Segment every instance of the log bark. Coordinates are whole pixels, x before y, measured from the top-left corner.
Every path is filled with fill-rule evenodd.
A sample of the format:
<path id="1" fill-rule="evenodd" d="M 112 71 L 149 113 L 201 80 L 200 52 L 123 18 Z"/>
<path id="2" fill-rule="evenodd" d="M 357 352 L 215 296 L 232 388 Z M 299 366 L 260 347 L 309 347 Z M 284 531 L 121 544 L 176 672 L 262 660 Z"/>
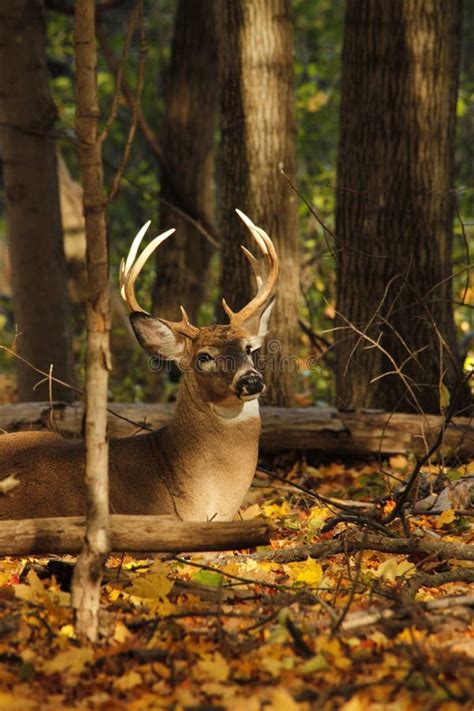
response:
<path id="1" fill-rule="evenodd" d="M 416 453 L 421 456 L 438 433 L 443 418 L 434 415 L 424 416 L 402 413 L 391 413 L 376 411 L 340 411 L 330 408 L 289 408 L 261 407 L 263 428 L 260 445 L 261 451 L 268 453 L 290 450 L 320 451 L 338 457 Z M 0 406 L 0 431 L 8 432 L 27 430 L 51 429 L 53 421 L 56 430 L 66 437 L 80 436 L 83 420 L 83 410 L 81 404 L 71 405 L 57 402 L 52 413 L 48 403 L 19 403 L 12 405 Z M 157 428 L 164 426 L 172 417 L 174 404 L 134 404 L 118 403 L 111 404 L 108 417 L 108 432 L 111 437 L 130 436 L 140 431 L 140 427 Z M 467 418 L 455 418 L 447 428 L 443 451 L 461 458 L 474 457 L 474 420 Z"/>
<path id="2" fill-rule="evenodd" d="M 232 550 L 250 548 L 269 543 L 272 529 L 270 524 L 262 519 L 246 521 L 218 522 L 181 522 L 167 516 L 135 516 L 113 515 L 110 518 L 110 538 L 111 550 L 117 552 L 126 551 L 132 553 L 157 552 L 171 552 L 176 553 L 187 551 Z M 57 554 L 75 554 L 81 551 L 85 532 L 85 519 L 81 517 L 69 517 L 2 521 L 0 525 L 0 556 L 9 555 L 15 556 Z"/>

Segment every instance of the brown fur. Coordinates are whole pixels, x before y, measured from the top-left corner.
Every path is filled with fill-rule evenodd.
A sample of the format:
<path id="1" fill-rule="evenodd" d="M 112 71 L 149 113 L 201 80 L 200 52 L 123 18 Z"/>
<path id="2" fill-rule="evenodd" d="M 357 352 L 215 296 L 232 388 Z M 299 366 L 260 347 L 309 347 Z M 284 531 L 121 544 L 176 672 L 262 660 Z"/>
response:
<path id="1" fill-rule="evenodd" d="M 196 339 L 176 338 L 177 359 L 185 369 L 175 416 L 168 426 L 149 434 L 110 441 L 109 470 L 111 512 L 126 514 L 172 514 L 184 520 L 230 519 L 235 515 L 252 481 L 257 461 L 260 422 L 257 399 L 246 402 L 239 399 L 235 384 L 240 374 L 255 370 L 250 356 L 246 351 L 247 346 L 255 347 L 262 337 L 240 328 L 236 329 L 229 326 L 215 326 L 201 329 Z M 42 432 L 21 432 L 0 436 L 0 479 L 13 473 L 21 483 L 13 491 L 0 499 L 0 519 L 77 515 L 83 514 L 85 497 L 84 470 L 85 451 L 83 441 L 66 440 L 55 434 Z M 160 332 L 155 342 L 139 332 L 139 326 L 134 324 L 139 339 L 152 352 L 160 352 Z M 203 350 L 218 356 L 209 370 L 199 369 L 198 360 Z"/>

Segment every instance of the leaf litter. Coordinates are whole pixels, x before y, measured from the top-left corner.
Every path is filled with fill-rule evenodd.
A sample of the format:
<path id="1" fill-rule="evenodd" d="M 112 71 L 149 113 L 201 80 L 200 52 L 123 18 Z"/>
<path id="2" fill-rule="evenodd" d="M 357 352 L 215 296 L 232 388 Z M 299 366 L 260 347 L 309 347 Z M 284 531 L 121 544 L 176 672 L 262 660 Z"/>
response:
<path id="1" fill-rule="evenodd" d="M 388 512 L 394 505 L 392 472 L 398 480 L 411 465 L 405 457 L 396 456 L 381 467 L 373 461 L 351 465 L 332 462 L 315 468 L 300 460 L 288 471 L 276 470 L 287 486 L 261 473 L 242 511 L 242 517 L 269 516 L 276 525 L 270 547 L 247 551 L 199 554 L 140 560 L 128 555 L 110 557 L 102 591 L 101 636 L 98 644 L 81 646 L 75 637 L 66 575 L 61 580 L 61 566 L 70 566 L 74 559 L 68 555 L 56 561 L 54 576 L 46 558 L 2 559 L 0 566 L 0 710 L 99 709 L 103 711 L 140 711 L 149 709 L 257 711 L 328 710 L 359 711 L 439 709 L 445 711 L 473 708 L 474 629 L 472 615 L 474 597 L 468 572 L 473 562 L 420 554 L 404 555 L 369 549 L 277 563 L 271 554 L 290 551 L 349 535 L 366 536 L 359 522 L 340 521 L 327 526 L 339 513 L 327 499 L 350 499 L 369 507 L 374 500 Z M 473 517 L 449 507 L 433 516 L 424 510 L 390 526 L 390 536 L 429 536 L 434 540 L 473 545 Z M 469 476 L 474 469 L 470 462 L 460 474 Z M 436 467 L 425 475 L 439 478 Z"/>

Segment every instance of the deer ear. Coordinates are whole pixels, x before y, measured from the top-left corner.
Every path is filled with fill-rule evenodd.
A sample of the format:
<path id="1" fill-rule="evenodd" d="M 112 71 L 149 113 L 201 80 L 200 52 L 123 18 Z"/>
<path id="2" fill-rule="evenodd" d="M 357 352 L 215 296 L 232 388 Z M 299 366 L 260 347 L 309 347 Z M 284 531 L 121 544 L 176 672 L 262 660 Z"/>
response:
<path id="1" fill-rule="evenodd" d="M 275 301 L 275 297 L 273 297 L 263 310 L 249 318 L 249 319 L 242 324 L 243 327 L 249 331 L 253 338 L 259 345 L 255 347 L 260 347 L 262 344 L 264 339 L 268 332 L 268 327 L 269 321 Z"/>
<path id="2" fill-rule="evenodd" d="M 179 362 L 184 354 L 185 348 L 185 337 L 175 333 L 165 321 L 150 315 L 140 312 L 134 312 L 130 314 L 130 320 L 137 339 L 142 347 L 151 354 L 155 355 L 159 355 L 166 359 Z"/>
<path id="3" fill-rule="evenodd" d="M 258 328 L 258 337 L 263 339 L 267 335 L 268 331 L 268 325 L 269 321 L 275 302 L 275 298 L 274 296 L 264 309 L 259 317 Z"/>

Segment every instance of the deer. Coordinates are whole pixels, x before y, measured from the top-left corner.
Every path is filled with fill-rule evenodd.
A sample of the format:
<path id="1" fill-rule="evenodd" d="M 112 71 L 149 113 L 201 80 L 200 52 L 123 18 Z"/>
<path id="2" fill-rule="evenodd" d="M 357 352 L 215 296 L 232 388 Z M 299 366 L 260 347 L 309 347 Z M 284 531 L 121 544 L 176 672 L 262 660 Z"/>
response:
<path id="1" fill-rule="evenodd" d="M 174 322 L 149 314 L 137 303 L 135 283 L 149 257 L 176 230 L 170 229 L 156 237 L 138 254 L 150 221 L 140 229 L 120 267 L 120 291 L 130 311 L 130 321 L 138 342 L 148 353 L 177 364 L 182 373 L 174 415 L 166 426 L 148 433 L 109 440 L 109 496 L 111 513 L 145 515 L 167 514 L 184 521 L 227 521 L 235 517 L 250 487 L 256 469 L 261 425 L 258 399 L 265 389 L 263 377 L 254 364 L 255 354 L 262 345 L 267 333 L 279 268 L 277 253 L 270 237 L 241 211 L 235 210 L 252 236 L 259 252 L 259 260 L 245 246 L 241 248 L 253 271 L 257 285 L 256 295 L 239 311 L 234 312 L 223 298 L 223 307 L 229 321 L 228 325 L 192 326 L 184 307 L 180 306 L 181 320 Z M 23 431 L 0 435 L 0 479 L 13 474 L 20 482 L 9 494 L 0 498 L 0 519 L 11 519 L 83 515 L 85 508 L 85 444 L 79 439 L 66 439 L 52 431 Z"/>

